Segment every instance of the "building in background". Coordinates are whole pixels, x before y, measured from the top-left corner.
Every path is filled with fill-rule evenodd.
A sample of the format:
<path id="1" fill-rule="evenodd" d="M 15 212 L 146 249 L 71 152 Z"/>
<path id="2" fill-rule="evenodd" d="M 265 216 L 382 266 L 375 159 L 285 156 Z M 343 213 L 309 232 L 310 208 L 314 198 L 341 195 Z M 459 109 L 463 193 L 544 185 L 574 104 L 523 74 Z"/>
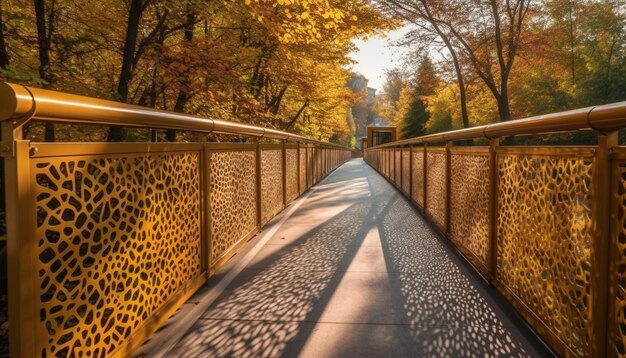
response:
<path id="1" fill-rule="evenodd" d="M 368 126 L 367 128 L 366 147 L 362 149 L 373 147 L 391 142 L 392 142 L 397 140 L 396 127 L 394 126 Z"/>

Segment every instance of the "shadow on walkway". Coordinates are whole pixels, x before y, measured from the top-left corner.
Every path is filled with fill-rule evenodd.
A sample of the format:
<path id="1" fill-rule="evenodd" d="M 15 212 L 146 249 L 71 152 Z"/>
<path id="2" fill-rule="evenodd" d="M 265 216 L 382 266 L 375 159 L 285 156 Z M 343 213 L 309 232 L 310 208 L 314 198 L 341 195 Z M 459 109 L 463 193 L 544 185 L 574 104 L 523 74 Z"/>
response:
<path id="1" fill-rule="evenodd" d="M 468 269 L 432 231 L 423 219 L 395 189 L 358 158 L 345 164 L 326 180 L 279 229 L 253 260 L 199 319 L 169 355 L 174 356 L 227 356 L 250 357 L 299 356 L 323 357 L 328 356 L 545 356 L 546 352 L 495 293 L 474 275 L 467 273 Z"/>

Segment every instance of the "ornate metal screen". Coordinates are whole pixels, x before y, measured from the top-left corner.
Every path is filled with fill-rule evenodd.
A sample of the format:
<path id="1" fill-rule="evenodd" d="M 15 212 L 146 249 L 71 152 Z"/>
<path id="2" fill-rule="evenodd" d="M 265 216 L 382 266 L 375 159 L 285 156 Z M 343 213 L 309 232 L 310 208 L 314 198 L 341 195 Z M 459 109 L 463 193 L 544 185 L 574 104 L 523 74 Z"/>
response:
<path id="1" fill-rule="evenodd" d="M 534 149 L 511 149 L 501 148 L 498 153 L 497 269 L 496 276 L 498 283 L 504 287 L 504 293 L 520 310 L 527 320 L 538 330 L 547 330 L 550 338 L 564 342 L 571 351 L 580 355 L 589 351 L 590 337 L 590 281 L 592 229 L 591 211 L 594 186 L 592 179 L 594 163 L 592 149 L 561 149 L 556 148 Z"/>
<path id="2" fill-rule="evenodd" d="M 202 281 L 202 250 L 201 145 L 180 145 L 173 150 L 157 145 L 120 145 L 84 144 L 70 149 L 66 144 L 37 145 L 38 155 L 30 159 L 31 197 L 23 199 L 31 203 L 33 219 L 36 223 L 31 236 L 34 249 L 32 259 L 34 277 L 32 283 L 35 293 L 32 309 L 36 322 L 34 353 L 43 356 L 64 356 L 77 355 L 102 356 L 111 354 L 133 336 L 140 333 L 144 326 L 167 309 L 166 303 L 173 299 L 179 302 L 187 297 L 185 293 Z"/>
<path id="3" fill-rule="evenodd" d="M 447 179 L 446 162 L 446 157 L 445 148 L 427 148 L 427 163 L 426 167 L 427 175 L 427 187 L 426 212 L 433 220 L 440 230 L 445 232 L 446 228 L 446 210 L 447 192 L 446 183 Z"/>
<path id="4" fill-rule="evenodd" d="M 0 153 L 3 157 L 6 211 L 6 239 L 8 255 L 10 343 L 12 357 L 85 357 L 128 356 L 139 346 L 244 243 L 283 208 L 284 203 L 295 198 L 299 190 L 315 184 L 322 176 L 350 157 L 350 150 L 278 130 L 176 113 L 4 83 L 0 83 L 0 102 L 4 105 L 0 120 L 3 137 Z M 36 143 L 23 139 L 23 125 L 36 121 L 192 131 L 205 134 L 213 132 L 281 141 L 281 144 L 201 143 Z M 304 155 L 304 147 L 317 154 L 315 163 Z M 314 169 L 318 172 L 307 182 L 304 177 Z"/>
<path id="5" fill-rule="evenodd" d="M 282 210 L 283 206 L 282 157 L 280 146 L 268 146 L 261 149 L 261 224 L 265 224 L 278 213 Z"/>
<path id="6" fill-rule="evenodd" d="M 286 161 L 285 165 L 286 173 L 285 171 L 286 179 L 285 183 L 286 187 L 286 201 L 287 203 L 291 201 L 296 198 L 299 194 L 298 187 L 299 176 L 298 159 L 298 148 L 289 148 L 285 150 L 286 154 Z"/>
<path id="7" fill-rule="evenodd" d="M 394 153 L 394 167 L 393 180 L 397 187 L 401 188 L 402 172 L 401 174 L 402 169 L 402 165 L 401 161 L 402 157 L 402 153 L 401 150 L 395 150 Z"/>
<path id="8" fill-rule="evenodd" d="M 209 260 L 212 267 L 220 262 L 222 258 L 227 257 L 231 249 L 241 242 L 257 232 L 257 188 L 255 167 L 256 163 L 256 148 L 255 144 L 245 145 L 238 145 L 234 144 L 220 150 L 210 151 L 208 155 L 209 165 L 209 178 L 210 186 L 209 190 L 210 220 L 212 238 L 211 243 Z"/>
<path id="9" fill-rule="evenodd" d="M 413 149 L 412 156 L 412 166 L 411 170 L 412 176 L 412 199 L 422 208 L 424 208 L 424 150 L 421 146 Z"/>
<path id="10" fill-rule="evenodd" d="M 410 195 L 410 178 L 411 174 L 410 161 L 410 150 L 411 149 L 407 148 L 402 150 L 402 189 L 406 195 Z"/>
<path id="11" fill-rule="evenodd" d="M 11 313 L 22 318 L 10 327 L 32 344 L 20 346 L 22 356 L 102 356 L 131 351 L 144 340 L 220 266 L 252 235 L 283 208 L 283 201 L 295 198 L 298 194 L 299 175 L 310 171 L 312 163 L 299 163 L 307 167 L 298 169 L 299 158 L 307 158 L 294 147 L 287 148 L 283 159 L 282 145 L 262 145 L 259 152 L 255 144 L 113 143 L 78 144 L 32 143 L 32 150 L 23 141 L 15 155 L 24 163 L 19 173 L 22 194 L 20 204 L 29 217 L 21 217 L 19 250 L 22 277 L 33 277 L 12 288 L 22 304 Z M 326 151 L 324 159 L 332 170 L 341 162 L 331 159 L 331 151 Z M 340 159 L 348 159 L 348 153 L 342 152 Z M 259 219 L 259 198 L 261 203 L 261 223 Z"/>
<path id="12" fill-rule="evenodd" d="M 513 305 L 528 323 L 557 354 L 565 356 L 594 357 L 626 357 L 626 146 L 620 146 L 619 130 L 626 128 L 626 102 L 622 102 L 427 135 L 366 149 L 365 159 L 395 185 L 397 181 L 388 153 L 413 147 L 410 164 L 411 198 L 454 245 Z M 594 131 L 597 144 L 593 146 L 547 146 L 541 147 L 504 145 L 501 141 L 508 136 L 541 135 L 557 132 L 577 132 L 582 130 Z M 475 147 L 475 140 L 488 141 L 489 147 Z M 402 192 L 406 194 L 403 159 Z M 432 147 L 446 142 L 446 147 Z"/>
<path id="13" fill-rule="evenodd" d="M 488 211 L 490 198 L 489 193 L 489 148 L 451 148 L 450 196 L 450 230 L 449 237 L 453 242 L 484 274 L 488 274 L 489 224 Z"/>
<path id="14" fill-rule="evenodd" d="M 301 194 L 308 189 L 307 182 L 307 168 L 306 147 L 300 147 L 299 152 L 299 188 L 299 194 Z"/>

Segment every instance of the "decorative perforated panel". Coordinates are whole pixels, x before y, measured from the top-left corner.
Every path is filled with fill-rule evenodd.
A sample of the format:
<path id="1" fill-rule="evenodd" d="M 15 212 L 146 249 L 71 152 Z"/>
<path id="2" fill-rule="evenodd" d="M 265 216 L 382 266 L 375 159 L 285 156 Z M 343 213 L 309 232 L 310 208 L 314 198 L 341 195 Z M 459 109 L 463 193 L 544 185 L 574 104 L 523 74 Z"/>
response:
<path id="1" fill-rule="evenodd" d="M 393 150 L 388 150 L 388 162 L 389 160 L 388 178 L 392 181 L 394 181 L 395 169 L 395 155 Z"/>
<path id="2" fill-rule="evenodd" d="M 300 164 L 299 169 L 299 174 L 300 190 L 302 194 L 307 188 L 306 183 L 307 168 L 306 167 L 306 149 L 304 148 L 300 148 L 299 159 Z"/>
<path id="3" fill-rule="evenodd" d="M 114 352 L 160 308 L 171 299 L 189 282 L 201 274 L 201 239 L 200 152 L 180 152 L 171 154 L 128 154 L 117 156 L 80 156 L 33 159 L 31 163 L 33 197 L 36 201 L 37 225 L 35 231 L 36 257 L 34 261 L 39 299 L 34 302 L 39 324 L 36 334 L 36 351 L 42 356 L 106 356 Z"/>
<path id="4" fill-rule="evenodd" d="M 282 150 L 264 149 L 261 153 L 261 224 L 265 224 L 275 216 L 282 210 L 283 206 L 282 167 Z"/>
<path id="5" fill-rule="evenodd" d="M 323 175 L 322 158 L 323 153 L 321 148 L 315 148 L 315 164 L 316 170 L 315 183 L 316 183 L 321 179 Z"/>
<path id="6" fill-rule="evenodd" d="M 445 231 L 446 225 L 446 203 L 447 199 L 446 195 L 446 156 L 445 152 L 435 152 L 427 151 L 427 195 L 426 212 L 440 229 Z"/>
<path id="7" fill-rule="evenodd" d="M 402 153 L 400 149 L 396 149 L 394 152 L 394 161 L 395 159 L 394 166 L 395 170 L 394 175 L 394 180 L 395 184 L 399 187 L 401 187 L 402 173 L 401 174 L 402 169 L 401 160 L 402 156 L 401 155 Z"/>
<path id="8" fill-rule="evenodd" d="M 298 196 L 298 156 L 297 149 L 286 149 L 286 192 L 287 202 L 291 201 Z"/>
<path id="9" fill-rule="evenodd" d="M 617 203 L 616 222 L 613 223 L 612 252 L 615 258 L 615 261 L 612 268 L 613 272 L 614 297 L 612 297 L 615 303 L 610 327 L 612 332 L 613 349 L 617 356 L 623 357 L 626 356 L 626 318 L 626 163 L 622 161 L 614 163 L 616 176 L 615 178 L 616 190 L 613 194 L 612 201 Z"/>
<path id="10" fill-rule="evenodd" d="M 210 164 L 210 202 L 212 246 L 210 255 L 211 263 L 215 263 L 232 247 L 257 229 L 256 198 L 256 182 L 255 165 L 256 153 L 253 149 L 246 151 L 225 151 L 211 152 L 209 156 Z"/>
<path id="11" fill-rule="evenodd" d="M 410 149 L 406 148 L 408 149 L 403 149 L 402 154 L 402 188 L 404 192 L 408 195 L 410 191 L 410 177 L 411 173 L 410 164 Z"/>
<path id="12" fill-rule="evenodd" d="M 312 147 L 308 147 L 310 148 L 307 148 L 307 158 L 308 156 L 307 165 L 307 177 L 308 183 L 307 187 L 311 187 L 314 184 L 315 180 L 315 171 L 314 154 L 314 150 Z"/>
<path id="13" fill-rule="evenodd" d="M 383 172 L 383 176 L 387 176 L 389 171 L 389 153 L 387 150 L 383 149 L 382 151 L 381 149 L 382 154 L 383 166 L 382 165 Z"/>
<path id="14" fill-rule="evenodd" d="M 592 158 L 550 155 L 531 155 L 498 153 L 497 281 L 504 286 L 505 295 L 515 304 L 524 308 L 522 312 L 535 328 L 545 330 L 544 324 L 551 334 L 567 344 L 572 351 L 582 356 L 589 353 L 590 331 L 589 305 L 590 297 L 591 214 L 593 185 L 592 178 Z"/>
<path id="15" fill-rule="evenodd" d="M 424 160 L 423 148 L 415 148 L 412 154 L 413 158 L 412 171 L 412 175 L 413 179 L 412 184 L 412 198 L 420 207 L 424 208 L 424 188 L 423 184 L 424 170 Z"/>
<path id="16" fill-rule="evenodd" d="M 478 267 L 486 273 L 488 249 L 488 239 L 489 223 L 488 218 L 489 196 L 489 158 L 487 149 L 484 154 L 469 154 L 451 153 L 451 172 L 450 193 L 451 197 L 450 228 L 450 238 L 459 249 Z"/>

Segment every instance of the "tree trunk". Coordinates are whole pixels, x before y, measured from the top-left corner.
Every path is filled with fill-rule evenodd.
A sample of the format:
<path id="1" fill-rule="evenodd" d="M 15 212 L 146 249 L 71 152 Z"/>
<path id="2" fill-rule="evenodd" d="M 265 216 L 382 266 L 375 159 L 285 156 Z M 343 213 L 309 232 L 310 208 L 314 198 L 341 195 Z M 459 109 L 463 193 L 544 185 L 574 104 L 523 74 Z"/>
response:
<path id="1" fill-rule="evenodd" d="M 8 54 L 6 44 L 4 33 L 4 24 L 2 16 L 2 4 L 0 1 L 0 68 L 6 69 L 9 65 L 10 64 L 10 60 Z"/>
<path id="2" fill-rule="evenodd" d="M 127 102 L 128 99 L 129 87 L 132 77 L 132 65 L 134 61 L 137 37 L 140 20 L 143 10 L 143 0 L 131 0 L 125 42 L 123 52 L 122 65 L 118 85 L 118 99 L 123 102 Z M 114 126 L 110 128 L 107 138 L 108 141 L 123 141 L 125 137 L 122 127 Z"/>
<path id="3" fill-rule="evenodd" d="M 298 111 L 283 130 L 288 130 L 294 125 L 297 120 L 302 114 L 307 107 L 308 107 L 310 102 L 307 98 L 301 107 Z"/>
<path id="4" fill-rule="evenodd" d="M 508 90 L 505 86 L 501 90 L 500 95 L 501 96 L 497 97 L 498 110 L 501 122 L 502 121 L 508 121 L 512 119 L 512 115 L 511 115 L 509 102 L 508 95 Z"/>
<path id="5" fill-rule="evenodd" d="M 39 65 L 38 70 L 40 78 L 45 82 L 44 87 L 48 88 L 52 87 L 52 77 L 50 71 L 50 45 L 52 30 L 51 31 L 54 12 L 54 0 L 52 2 L 48 24 L 48 29 L 46 26 L 46 10 L 44 0 L 34 0 L 34 5 L 36 18 L 36 22 L 38 45 Z M 55 142 L 55 136 L 54 125 L 51 123 L 44 123 L 45 133 L 45 142 Z"/>
<path id="6" fill-rule="evenodd" d="M 184 78 L 182 86 L 178 94 L 174 107 L 174 112 L 184 112 L 185 106 L 192 96 L 190 93 L 189 84 L 189 78 Z M 189 41 L 193 40 L 193 36 L 196 19 L 196 14 L 191 8 L 190 2 L 187 6 L 187 14 L 185 27 L 184 34 L 184 40 Z M 176 142 L 176 131 L 170 129 L 166 131 L 166 137 L 168 141 L 172 142 Z"/>
<path id="7" fill-rule="evenodd" d="M 279 94 L 274 97 L 270 103 L 268 107 L 269 110 L 271 114 L 277 115 L 279 111 L 282 100 L 286 91 L 288 87 L 287 86 L 283 86 L 280 91 Z"/>
<path id="8" fill-rule="evenodd" d="M 38 45 L 39 65 L 38 70 L 40 78 L 48 83 L 49 79 L 48 72 L 50 64 L 49 51 L 50 45 L 46 30 L 45 7 L 44 0 L 34 0 L 34 4 L 36 17 L 36 22 Z"/>
<path id="9" fill-rule="evenodd" d="M 469 119 L 467 105 L 467 99 L 463 76 L 460 64 L 455 49 L 448 36 L 439 25 L 435 18 L 431 15 L 428 5 L 426 1 L 422 1 L 423 6 L 426 13 L 424 19 L 430 23 L 439 37 L 440 37 L 446 46 L 452 57 L 460 93 L 460 102 L 463 127 L 468 129 L 469 125 Z"/>
<path id="10" fill-rule="evenodd" d="M 570 60 L 571 72 L 572 82 L 575 83 L 576 81 L 576 74 L 575 70 L 576 66 L 575 57 L 575 44 L 574 33 L 573 12 L 572 1 L 568 0 L 568 10 L 569 30 L 570 52 Z"/>
<path id="11" fill-rule="evenodd" d="M 447 39 L 445 42 L 452 57 L 455 69 L 458 84 L 460 93 L 460 100 L 463 128 L 469 128 L 469 119 L 467 105 L 467 98 L 463 75 L 461 69 L 456 53 L 451 45 L 447 46 L 450 42 Z"/>

